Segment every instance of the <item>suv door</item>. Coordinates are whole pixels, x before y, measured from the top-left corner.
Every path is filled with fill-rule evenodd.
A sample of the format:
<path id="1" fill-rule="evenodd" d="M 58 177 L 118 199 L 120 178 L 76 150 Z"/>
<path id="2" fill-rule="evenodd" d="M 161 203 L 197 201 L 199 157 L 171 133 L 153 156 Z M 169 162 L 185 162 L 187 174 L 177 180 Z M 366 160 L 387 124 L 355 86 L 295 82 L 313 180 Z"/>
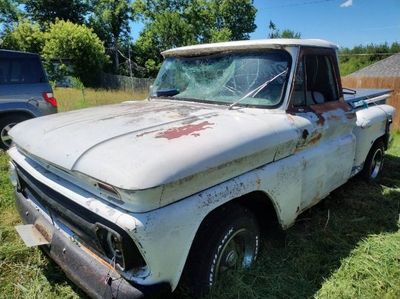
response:
<path id="1" fill-rule="evenodd" d="M 287 112 L 293 116 L 294 122 L 300 133 L 300 137 L 296 146 L 296 152 L 302 160 L 303 170 L 302 182 L 301 211 L 316 203 L 330 192 L 347 181 L 351 173 L 355 151 L 355 138 L 353 131 L 356 120 L 355 114 L 344 100 L 342 93 L 339 73 L 335 51 L 331 49 L 311 48 L 301 48 L 296 75 L 292 89 L 291 98 Z"/>

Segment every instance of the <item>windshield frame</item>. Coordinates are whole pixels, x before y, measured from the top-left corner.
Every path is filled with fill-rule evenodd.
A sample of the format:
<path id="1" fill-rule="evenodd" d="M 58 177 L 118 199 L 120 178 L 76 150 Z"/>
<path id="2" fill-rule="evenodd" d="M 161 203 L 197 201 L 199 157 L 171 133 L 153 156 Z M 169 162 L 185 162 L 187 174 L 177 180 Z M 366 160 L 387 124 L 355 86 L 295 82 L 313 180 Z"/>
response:
<path id="1" fill-rule="evenodd" d="M 273 105 L 267 105 L 251 104 L 240 102 L 234 105 L 237 107 L 242 107 L 264 109 L 275 109 L 280 107 L 284 102 L 291 75 L 292 70 L 293 58 L 290 52 L 283 48 L 278 49 L 272 48 L 270 49 L 261 49 L 233 51 L 224 51 L 208 55 L 188 56 L 169 56 L 164 60 L 163 64 L 168 60 L 172 59 L 187 60 L 189 61 L 204 58 L 215 58 L 222 57 L 227 55 L 236 54 L 241 55 L 239 54 L 257 55 L 269 53 L 284 53 L 287 57 L 287 71 L 285 75 L 285 80 L 282 87 L 282 90 L 279 101 Z M 229 108 L 232 103 L 222 101 L 202 99 L 184 97 L 166 96 L 154 96 L 153 91 L 151 89 L 149 97 L 150 100 L 158 99 L 165 100 L 172 100 L 192 102 L 210 104 L 214 104 L 228 107 Z M 161 73 L 159 72 L 154 82 L 156 82 Z"/>

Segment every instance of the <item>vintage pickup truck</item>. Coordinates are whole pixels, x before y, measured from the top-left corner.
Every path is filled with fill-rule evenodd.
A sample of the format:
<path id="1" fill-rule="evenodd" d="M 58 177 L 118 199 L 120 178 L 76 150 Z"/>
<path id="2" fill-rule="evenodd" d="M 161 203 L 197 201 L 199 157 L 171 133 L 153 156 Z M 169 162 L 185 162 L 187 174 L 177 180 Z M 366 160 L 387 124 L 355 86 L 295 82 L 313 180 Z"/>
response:
<path id="1" fill-rule="evenodd" d="M 30 120 L 15 126 L 10 132 L 15 144 L 9 151 L 11 179 L 16 188 L 17 207 L 25 225 L 18 226 L 17 230 L 27 245 L 38 245 L 54 259 L 71 279 L 92 297 L 139 298 L 165 290 L 173 292 L 181 281 L 195 294 L 200 294 L 212 287 L 220 277 L 230 270 L 252 265 L 259 252 L 261 227 L 276 220 L 283 230 L 289 228 L 300 213 L 314 205 L 358 173 L 371 182 L 379 177 L 389 138 L 389 132 L 394 109 L 385 103 L 389 90 L 342 90 L 335 45 L 321 40 L 274 39 L 198 45 L 173 49 L 163 52 L 165 59 L 147 100 L 130 102 L 57 114 Z"/>

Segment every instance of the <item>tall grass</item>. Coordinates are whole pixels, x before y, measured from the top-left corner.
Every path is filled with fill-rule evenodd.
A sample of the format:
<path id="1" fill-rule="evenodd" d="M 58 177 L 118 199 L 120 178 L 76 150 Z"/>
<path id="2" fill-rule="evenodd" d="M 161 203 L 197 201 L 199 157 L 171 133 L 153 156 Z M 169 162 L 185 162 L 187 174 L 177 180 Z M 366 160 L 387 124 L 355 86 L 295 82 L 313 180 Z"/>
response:
<path id="1" fill-rule="evenodd" d="M 124 101 L 133 100 L 141 100 L 146 98 L 148 93 L 147 91 L 138 91 L 132 92 L 115 90 L 95 89 L 87 88 L 83 89 L 69 88 L 55 88 L 54 91 L 55 96 L 58 102 L 58 108 L 60 112 L 68 111 L 78 109 L 95 106 L 108 104 L 119 103 Z"/>

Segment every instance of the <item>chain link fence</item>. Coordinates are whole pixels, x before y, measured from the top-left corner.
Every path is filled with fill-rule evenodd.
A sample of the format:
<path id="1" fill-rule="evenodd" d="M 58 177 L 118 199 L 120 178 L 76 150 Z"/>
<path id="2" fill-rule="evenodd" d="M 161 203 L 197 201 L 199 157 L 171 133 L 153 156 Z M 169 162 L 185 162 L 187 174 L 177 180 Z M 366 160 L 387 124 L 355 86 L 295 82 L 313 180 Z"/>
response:
<path id="1" fill-rule="evenodd" d="M 140 78 L 118 75 L 111 74 L 105 73 L 101 73 L 101 87 L 109 89 L 114 89 L 128 91 L 148 91 L 151 85 L 153 84 L 154 80 L 153 78 Z"/>

